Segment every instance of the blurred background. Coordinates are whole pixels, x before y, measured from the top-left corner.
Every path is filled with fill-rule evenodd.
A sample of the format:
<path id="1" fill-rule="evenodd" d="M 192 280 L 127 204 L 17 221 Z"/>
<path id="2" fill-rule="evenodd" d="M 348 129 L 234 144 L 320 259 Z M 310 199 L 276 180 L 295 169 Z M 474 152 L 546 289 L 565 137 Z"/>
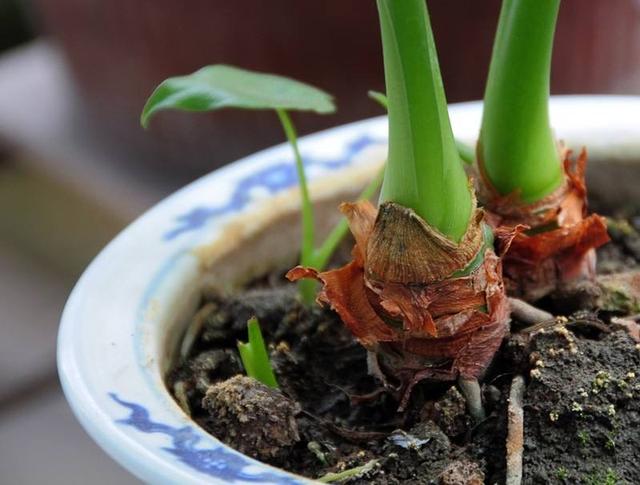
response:
<path id="1" fill-rule="evenodd" d="M 316 85 L 336 95 L 339 111 L 335 116 L 297 116 L 298 130 L 305 133 L 382 113 L 365 95 L 368 89 L 384 90 L 377 18 L 374 0 L 343 1 L 255 0 L 0 0 L 0 483 L 13 484 L 136 483 L 94 445 L 75 422 L 60 391 L 55 370 L 55 339 L 60 313 L 72 285 L 88 262 L 120 229 L 161 198 L 200 175 L 264 147 L 284 141 L 278 123 L 271 113 L 220 112 L 212 116 L 161 113 L 146 132 L 138 124 L 139 111 L 155 85 L 166 77 L 191 72 L 205 64 L 224 63 L 287 75 Z M 597 93 L 640 94 L 640 0 L 563 0 L 554 53 L 552 93 Z M 479 99 L 482 95 L 500 1 L 431 0 L 429 4 L 449 102 Z"/>

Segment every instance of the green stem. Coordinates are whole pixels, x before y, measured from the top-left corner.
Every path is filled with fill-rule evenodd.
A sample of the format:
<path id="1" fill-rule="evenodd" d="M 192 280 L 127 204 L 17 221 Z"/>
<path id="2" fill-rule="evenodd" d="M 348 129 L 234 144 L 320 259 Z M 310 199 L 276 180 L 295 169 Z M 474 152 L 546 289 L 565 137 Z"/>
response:
<path id="1" fill-rule="evenodd" d="M 475 152 L 472 147 L 459 140 L 456 139 L 455 142 L 457 149 L 459 155 L 463 162 L 469 164 L 473 164 L 475 161 Z M 386 111 L 388 108 L 388 101 L 386 95 L 382 93 L 372 90 L 368 91 L 368 96 L 382 106 Z"/>
<path id="2" fill-rule="evenodd" d="M 306 265 L 310 262 L 313 256 L 314 234 L 314 216 L 312 203 L 310 197 L 304 166 L 297 142 L 297 134 L 292 122 L 287 112 L 281 109 L 276 110 L 286 136 L 291 146 L 294 156 L 301 194 L 302 212 L 302 233 L 301 256 L 301 264 Z"/>
<path id="3" fill-rule="evenodd" d="M 324 269 L 338 246 L 349 232 L 349 228 L 347 220 L 343 217 L 334 227 L 325 240 L 315 252 L 312 266 L 320 272 Z M 368 184 L 359 196 L 357 200 L 367 200 L 371 198 L 380 187 L 385 170 L 381 170 L 379 174 Z"/>
<path id="4" fill-rule="evenodd" d="M 558 149 L 549 121 L 548 107 L 551 61 L 554 33 L 560 0 L 504 0 L 497 30 L 484 100 L 484 110 L 477 157 L 491 183 L 503 196 L 518 190 L 523 201 L 530 203 L 540 199 L 561 185 L 563 178 Z"/>
<path id="5" fill-rule="evenodd" d="M 434 41 L 424 0 L 377 0 L 381 27 L 389 117 L 389 158 L 381 193 L 381 201 L 393 201 L 412 209 L 433 226 L 453 240 L 459 241 L 466 231 L 471 216 L 472 196 L 456 147 L 450 124 Z"/>
<path id="6" fill-rule="evenodd" d="M 290 117 L 286 111 L 282 109 L 276 109 L 277 113 L 286 136 L 292 148 L 294 156 L 301 194 L 302 236 L 300 264 L 307 267 L 312 265 L 314 256 L 314 239 L 315 235 L 314 224 L 314 215 L 313 206 L 310 197 L 304 166 L 297 142 L 297 134 Z M 309 279 L 305 279 L 298 282 L 299 291 L 303 301 L 309 305 L 314 301 L 316 292 L 316 282 Z"/>

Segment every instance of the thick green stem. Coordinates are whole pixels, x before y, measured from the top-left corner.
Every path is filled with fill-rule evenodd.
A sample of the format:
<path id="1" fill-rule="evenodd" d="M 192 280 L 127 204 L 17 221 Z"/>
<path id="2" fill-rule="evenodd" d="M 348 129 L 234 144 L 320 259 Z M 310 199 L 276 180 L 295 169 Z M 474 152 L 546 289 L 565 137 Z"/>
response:
<path id="1" fill-rule="evenodd" d="M 430 224 L 453 240 L 459 241 L 467 230 L 472 208 L 472 195 L 456 148 L 448 114 L 445 95 L 437 59 L 436 49 L 424 0 L 377 0 L 381 27 L 389 117 L 389 157 L 381 194 L 381 201 L 393 201 L 413 209 Z"/>
<path id="2" fill-rule="evenodd" d="M 276 110 L 286 136 L 293 150 L 301 194 L 302 236 L 300 263 L 303 266 L 310 266 L 313 264 L 314 252 L 314 235 L 315 237 L 313 205 L 310 198 L 305 171 L 301 155 L 298 147 L 296 131 L 288 114 L 285 110 L 279 109 Z M 316 294 L 316 283 L 312 280 L 305 279 L 298 282 L 299 290 L 302 298 L 304 302 L 309 304 L 313 302 Z"/>
<path id="3" fill-rule="evenodd" d="M 478 150 L 478 157 L 491 184 L 503 195 L 518 191 L 523 201 L 534 202 L 549 194 L 561 185 L 563 177 L 558 148 L 550 126 L 548 108 L 551 61 L 554 33 L 560 0 L 504 0 L 497 30 L 484 101 L 484 110 Z"/>

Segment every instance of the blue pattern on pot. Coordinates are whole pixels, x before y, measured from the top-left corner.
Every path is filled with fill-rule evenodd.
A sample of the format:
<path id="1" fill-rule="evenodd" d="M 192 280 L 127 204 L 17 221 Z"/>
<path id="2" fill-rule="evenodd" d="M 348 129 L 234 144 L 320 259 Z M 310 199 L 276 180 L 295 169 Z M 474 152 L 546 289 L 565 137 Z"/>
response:
<path id="1" fill-rule="evenodd" d="M 121 399 L 114 393 L 108 394 L 115 402 L 129 410 L 130 414 L 127 418 L 117 420 L 118 423 L 133 427 L 139 431 L 148 434 L 157 433 L 164 434 L 171 438 L 171 445 L 162 449 L 178 458 L 181 462 L 194 469 L 210 476 L 230 482 L 239 481 L 264 483 L 269 482 L 287 485 L 299 485 L 303 482 L 276 470 L 251 473 L 245 469 L 256 465 L 253 460 L 221 444 L 207 448 L 201 448 L 197 446 L 203 438 L 192 426 L 175 427 L 162 423 L 156 422 L 151 419 L 148 411 L 144 406 Z"/>
<path id="2" fill-rule="evenodd" d="M 171 445 L 160 449 L 173 456 L 183 464 L 206 475 L 228 482 L 237 481 L 299 485 L 307 482 L 303 479 L 298 479 L 293 475 L 274 469 L 270 471 L 258 471 L 257 465 L 262 464 L 230 448 L 205 434 L 199 428 L 187 425 L 178 427 L 164 423 L 153 421 L 147 408 L 140 404 L 122 399 L 115 392 L 110 392 L 109 397 L 118 404 L 128 409 L 130 414 L 127 418 L 115 420 L 116 423 L 131 427 L 145 434 L 163 434 L 171 439 Z M 298 185 L 298 179 L 295 164 L 289 159 L 277 160 L 260 170 L 254 171 L 239 179 L 234 185 L 232 193 L 227 202 L 217 207 L 199 206 L 176 218 L 174 227 L 164 234 L 164 240 L 172 240 L 183 234 L 197 231 L 216 218 L 243 210 L 252 200 L 251 194 L 257 191 L 271 195 Z M 387 140 L 377 138 L 367 133 L 359 133 L 346 141 L 338 156 L 326 157 L 303 154 L 305 168 L 327 172 L 334 171 L 351 165 L 355 157 L 364 150 L 376 144 L 383 144 Z M 148 308 L 148 298 L 144 298 L 142 308 Z"/>
<path id="3" fill-rule="evenodd" d="M 277 162 L 240 180 L 236 186 L 230 199 L 225 205 L 217 207 L 197 207 L 184 214 L 177 217 L 176 226 L 165 234 L 164 239 L 171 240 L 182 234 L 199 229 L 212 219 L 228 213 L 240 211 L 249 203 L 252 190 L 259 189 L 266 190 L 270 195 L 299 184 L 295 165 L 289 160 Z M 305 168 L 317 167 L 327 170 L 334 170 L 348 166 L 357 154 L 375 143 L 382 143 L 387 140 L 377 140 L 367 134 L 363 134 L 352 140 L 346 145 L 345 150 L 341 157 L 336 159 L 326 159 L 303 156 Z"/>

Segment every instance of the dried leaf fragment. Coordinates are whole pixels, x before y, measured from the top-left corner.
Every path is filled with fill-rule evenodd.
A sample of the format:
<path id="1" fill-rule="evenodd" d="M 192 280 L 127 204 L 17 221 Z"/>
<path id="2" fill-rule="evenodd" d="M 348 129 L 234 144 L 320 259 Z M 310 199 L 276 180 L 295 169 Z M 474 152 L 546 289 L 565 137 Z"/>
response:
<path id="1" fill-rule="evenodd" d="M 515 227 L 517 231 L 509 246 L 502 249 L 505 253 L 503 260 L 505 282 L 509 294 L 531 301 L 539 299 L 565 284 L 584 278 L 592 280 L 595 276 L 595 249 L 609 241 L 605 218 L 596 214 L 587 215 L 587 194 L 585 182 L 587 151 L 583 149 L 577 159 L 573 161 L 570 150 L 564 150 L 564 161 L 565 183 L 550 195 L 532 204 L 523 203 L 516 192 L 502 197 L 498 194 L 480 169 L 481 176 L 478 191 L 488 213 L 488 219 L 493 227 L 499 232 L 501 227 Z"/>

